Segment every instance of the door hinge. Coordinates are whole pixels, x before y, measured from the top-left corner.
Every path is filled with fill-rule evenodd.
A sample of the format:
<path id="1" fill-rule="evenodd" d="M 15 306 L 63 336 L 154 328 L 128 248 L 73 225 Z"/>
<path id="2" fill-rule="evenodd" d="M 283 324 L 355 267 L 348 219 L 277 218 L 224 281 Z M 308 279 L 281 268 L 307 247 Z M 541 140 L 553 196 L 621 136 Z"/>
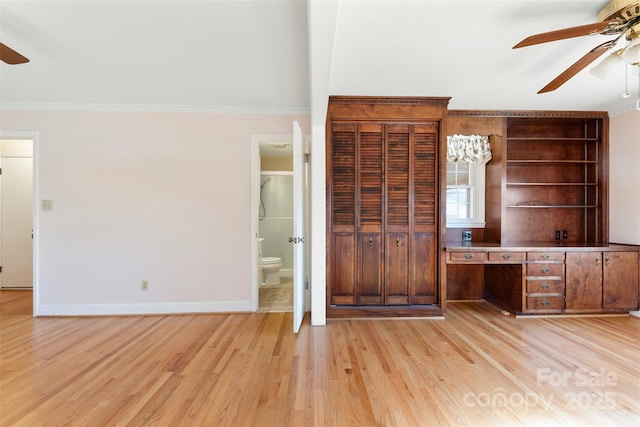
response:
<path id="1" fill-rule="evenodd" d="M 310 153 L 304 153 L 304 161 L 305 163 L 309 163 L 310 161 Z"/>
<path id="2" fill-rule="evenodd" d="M 0 266 L 0 274 L 2 271 L 2 266 Z"/>

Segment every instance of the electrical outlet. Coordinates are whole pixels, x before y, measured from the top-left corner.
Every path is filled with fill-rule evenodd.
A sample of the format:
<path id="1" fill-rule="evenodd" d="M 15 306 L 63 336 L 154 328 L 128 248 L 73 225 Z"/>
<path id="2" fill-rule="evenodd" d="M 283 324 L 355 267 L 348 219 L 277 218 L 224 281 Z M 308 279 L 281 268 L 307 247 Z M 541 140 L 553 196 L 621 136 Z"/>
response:
<path id="1" fill-rule="evenodd" d="M 560 230 L 556 230 L 555 233 L 555 238 L 556 240 L 560 240 L 561 236 L 561 234 Z"/>
<path id="2" fill-rule="evenodd" d="M 568 234 L 567 230 L 563 230 L 562 232 L 562 236 L 563 240 L 567 240 L 568 238 Z"/>
<path id="3" fill-rule="evenodd" d="M 148 280 L 143 280 L 141 283 L 141 290 L 143 291 L 147 291 L 149 288 L 149 284 Z"/>

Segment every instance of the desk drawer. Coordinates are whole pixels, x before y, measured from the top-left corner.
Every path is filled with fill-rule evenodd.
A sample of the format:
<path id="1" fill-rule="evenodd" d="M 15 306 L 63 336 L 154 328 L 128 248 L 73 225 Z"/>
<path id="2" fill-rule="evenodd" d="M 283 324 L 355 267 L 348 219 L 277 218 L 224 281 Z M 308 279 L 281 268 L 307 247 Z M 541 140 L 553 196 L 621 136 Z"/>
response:
<path id="1" fill-rule="evenodd" d="M 547 279 L 543 280 L 527 280 L 526 287 L 527 293 L 547 293 L 560 294 L 564 295 L 564 281 L 560 280 L 550 280 Z"/>
<path id="2" fill-rule="evenodd" d="M 541 251 L 537 252 L 527 252 L 527 260 L 532 261 L 560 261 L 564 260 L 564 252 L 548 252 Z"/>
<path id="3" fill-rule="evenodd" d="M 488 256 L 490 262 L 498 263 L 505 262 L 517 262 L 515 263 L 521 262 L 524 258 L 524 252 L 506 251 L 504 252 L 489 252 Z"/>
<path id="4" fill-rule="evenodd" d="M 487 252 L 473 251 L 463 252 L 459 252 L 455 251 L 450 253 L 450 258 L 451 262 L 460 263 L 485 263 L 488 258 Z"/>
<path id="5" fill-rule="evenodd" d="M 550 311 L 560 311 L 564 309 L 564 297 L 560 296 L 555 296 L 551 297 L 543 296 L 539 297 L 538 296 L 534 297 L 527 297 L 527 310 Z"/>
<path id="6" fill-rule="evenodd" d="M 526 275 L 529 277 L 544 276 L 542 277 L 553 276 L 557 276 L 564 277 L 564 263 L 527 263 Z"/>

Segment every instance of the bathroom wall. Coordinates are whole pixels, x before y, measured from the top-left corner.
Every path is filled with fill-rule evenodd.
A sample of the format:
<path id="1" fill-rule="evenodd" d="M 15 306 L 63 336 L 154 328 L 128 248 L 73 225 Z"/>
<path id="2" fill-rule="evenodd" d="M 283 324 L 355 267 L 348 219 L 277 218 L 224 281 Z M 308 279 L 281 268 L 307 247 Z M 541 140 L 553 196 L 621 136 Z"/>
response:
<path id="1" fill-rule="evenodd" d="M 291 172 L 261 172 L 261 202 L 259 212 L 259 236 L 264 238 L 262 248 L 264 257 L 282 257 L 283 265 L 281 272 L 282 276 L 291 275 L 293 267 L 293 244 L 288 242 L 288 238 L 293 235 L 293 176 Z"/>

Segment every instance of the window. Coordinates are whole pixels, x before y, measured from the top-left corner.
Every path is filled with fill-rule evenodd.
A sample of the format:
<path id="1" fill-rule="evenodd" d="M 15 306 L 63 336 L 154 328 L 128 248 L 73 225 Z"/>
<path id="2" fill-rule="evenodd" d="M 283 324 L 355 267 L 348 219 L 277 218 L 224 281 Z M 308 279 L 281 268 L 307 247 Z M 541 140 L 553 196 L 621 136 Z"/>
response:
<path id="1" fill-rule="evenodd" d="M 461 227 L 472 227 L 481 228 L 485 226 L 484 202 L 485 186 L 485 164 L 480 165 L 472 163 L 461 162 L 451 163 L 447 162 L 447 181 L 446 206 L 447 226 L 452 228 Z"/>
<path id="2" fill-rule="evenodd" d="M 447 174 L 446 209 L 447 227 L 456 228 L 485 228 L 485 179 L 486 163 L 491 157 L 490 149 L 487 137 L 454 135 L 453 137 L 448 137 L 448 151 Z"/>

